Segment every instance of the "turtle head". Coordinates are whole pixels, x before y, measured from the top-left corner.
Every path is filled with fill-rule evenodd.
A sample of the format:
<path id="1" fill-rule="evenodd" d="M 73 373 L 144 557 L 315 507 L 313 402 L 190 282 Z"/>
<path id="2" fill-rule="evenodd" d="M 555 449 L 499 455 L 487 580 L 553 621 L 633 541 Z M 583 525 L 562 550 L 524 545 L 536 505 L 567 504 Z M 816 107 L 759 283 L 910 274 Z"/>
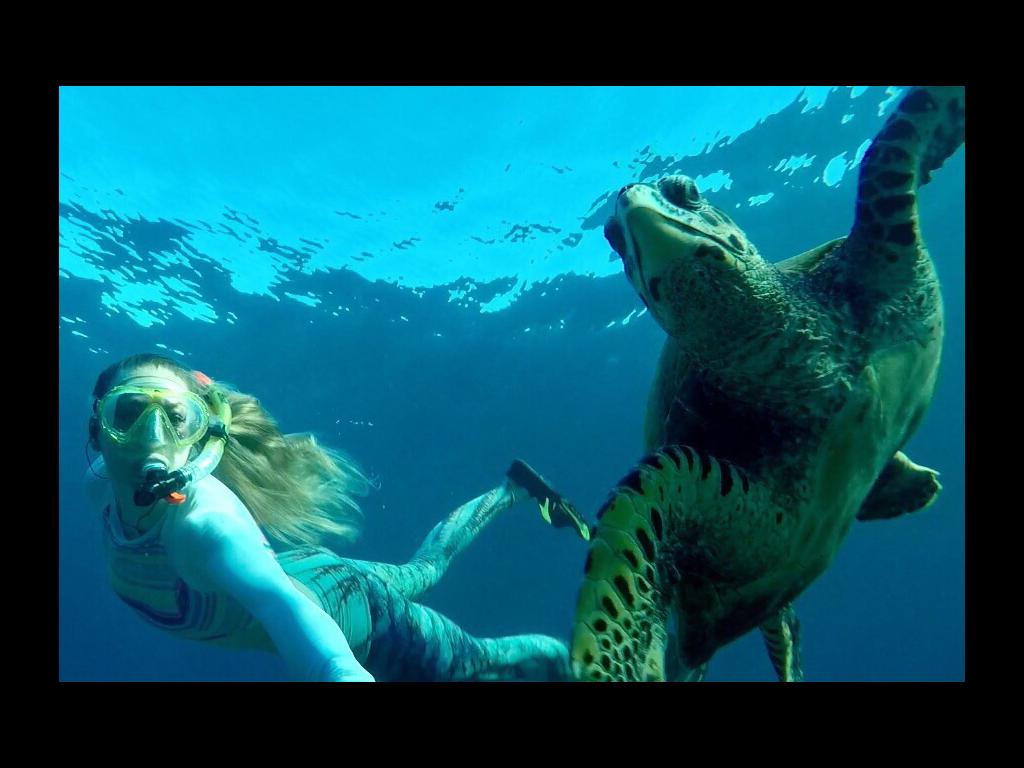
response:
<path id="1" fill-rule="evenodd" d="M 729 304 L 735 300 L 737 287 L 741 294 L 747 294 L 749 286 L 745 272 L 763 262 L 740 228 L 725 214 L 705 200 L 692 178 L 675 174 L 651 184 L 643 183 L 626 185 L 618 194 L 614 214 L 605 225 L 605 236 L 622 259 L 627 277 L 657 321 L 669 334 L 677 338 L 698 323 L 729 321 Z"/>

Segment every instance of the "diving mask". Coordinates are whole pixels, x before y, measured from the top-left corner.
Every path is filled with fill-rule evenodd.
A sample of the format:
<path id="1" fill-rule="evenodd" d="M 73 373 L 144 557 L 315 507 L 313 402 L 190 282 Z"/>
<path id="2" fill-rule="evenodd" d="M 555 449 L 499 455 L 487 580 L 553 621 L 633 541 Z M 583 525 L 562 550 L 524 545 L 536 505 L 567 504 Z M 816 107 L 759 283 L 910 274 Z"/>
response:
<path id="1" fill-rule="evenodd" d="M 192 446 L 206 436 L 210 423 L 210 411 L 204 400 L 193 392 L 146 388 L 125 385 L 113 388 L 97 404 L 97 414 L 101 428 L 112 441 L 119 444 L 167 443 L 178 450 Z"/>

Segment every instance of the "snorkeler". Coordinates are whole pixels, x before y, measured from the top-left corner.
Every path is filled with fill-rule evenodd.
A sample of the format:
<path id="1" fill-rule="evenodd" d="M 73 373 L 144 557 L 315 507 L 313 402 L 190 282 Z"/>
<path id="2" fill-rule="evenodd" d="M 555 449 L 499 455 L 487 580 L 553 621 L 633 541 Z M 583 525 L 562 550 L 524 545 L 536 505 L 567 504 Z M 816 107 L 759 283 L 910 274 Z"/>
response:
<path id="1" fill-rule="evenodd" d="M 566 643 L 538 633 L 490 639 L 473 637 L 439 613 L 414 601 L 441 578 L 454 559 L 499 512 L 532 495 L 547 521 L 555 527 L 572 527 L 585 539 L 591 530 L 574 509 L 525 463 L 514 462 L 504 483 L 459 507 L 433 529 L 408 564 L 394 565 L 343 558 L 320 545 L 325 536 L 353 539 L 361 514 L 352 496 L 366 493 L 367 479 L 344 457 L 317 444 L 311 435 L 284 435 L 255 398 L 161 356 L 137 355 L 110 366 L 97 379 L 89 428 L 90 446 L 101 453 L 87 473 L 87 494 L 103 515 L 108 572 L 115 593 L 149 623 L 176 636 L 236 648 L 259 649 L 280 654 L 294 679 L 320 681 L 566 680 L 571 675 Z M 267 535 L 292 548 L 276 553 Z"/>

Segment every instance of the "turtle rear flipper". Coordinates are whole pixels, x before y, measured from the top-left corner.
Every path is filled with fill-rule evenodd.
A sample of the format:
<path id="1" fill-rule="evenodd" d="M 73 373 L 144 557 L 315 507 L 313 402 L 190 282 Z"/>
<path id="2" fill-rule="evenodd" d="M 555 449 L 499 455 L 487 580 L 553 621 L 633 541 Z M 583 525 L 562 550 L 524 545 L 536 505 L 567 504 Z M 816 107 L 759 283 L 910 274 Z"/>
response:
<path id="1" fill-rule="evenodd" d="M 915 464 L 903 452 L 897 452 L 884 468 L 861 507 L 856 519 L 863 521 L 870 520 L 888 519 L 927 508 L 935 501 L 942 487 L 937 478 L 939 473 L 932 469 Z"/>
<path id="2" fill-rule="evenodd" d="M 683 637 L 679 648 L 670 648 L 682 666 L 672 667 L 673 675 L 696 670 L 708 661 L 720 642 L 713 626 L 692 624 L 720 611 L 720 594 L 731 592 L 731 585 L 747 584 L 778 567 L 785 555 L 789 521 L 773 503 L 766 488 L 735 466 L 691 447 L 673 446 L 652 454 L 620 482 L 601 511 L 585 564 L 585 579 L 578 598 L 571 654 L 576 678 L 590 681 L 665 681 L 669 618 L 675 612 Z M 683 604 L 696 606 L 692 616 Z"/>
<path id="3" fill-rule="evenodd" d="M 792 605 L 786 605 L 773 617 L 761 625 L 761 631 L 772 663 L 780 682 L 803 682 L 803 674 L 800 656 L 800 625 Z"/>

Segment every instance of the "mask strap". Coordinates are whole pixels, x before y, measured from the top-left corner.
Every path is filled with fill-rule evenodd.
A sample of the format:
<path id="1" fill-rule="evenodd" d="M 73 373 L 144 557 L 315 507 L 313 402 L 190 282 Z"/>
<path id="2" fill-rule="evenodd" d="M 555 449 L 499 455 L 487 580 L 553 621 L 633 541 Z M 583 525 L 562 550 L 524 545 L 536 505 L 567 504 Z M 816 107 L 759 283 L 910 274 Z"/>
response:
<path id="1" fill-rule="evenodd" d="M 108 476 L 103 476 L 97 473 L 93 467 L 93 462 L 89 455 L 89 451 L 90 443 L 91 442 L 87 441 L 84 446 L 85 450 L 85 457 L 87 461 L 87 465 L 89 470 L 96 478 L 105 480 L 109 480 L 111 478 Z"/>

